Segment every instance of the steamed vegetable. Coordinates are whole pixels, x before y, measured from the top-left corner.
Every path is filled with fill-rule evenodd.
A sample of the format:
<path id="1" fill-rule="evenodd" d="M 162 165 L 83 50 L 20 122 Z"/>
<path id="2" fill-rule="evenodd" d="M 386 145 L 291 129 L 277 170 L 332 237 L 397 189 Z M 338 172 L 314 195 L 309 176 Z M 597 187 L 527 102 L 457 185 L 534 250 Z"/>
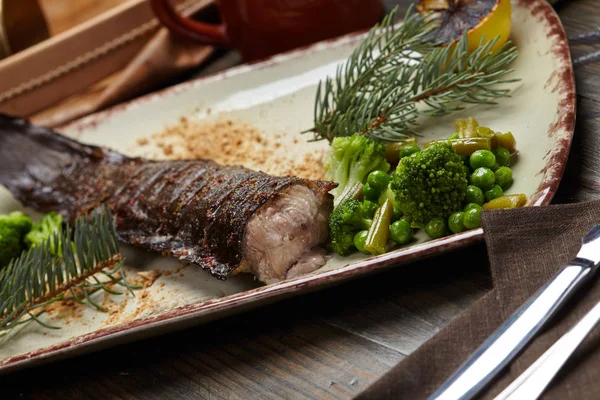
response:
<path id="1" fill-rule="evenodd" d="M 18 257 L 22 251 L 21 244 L 20 236 L 17 230 L 12 229 L 7 226 L 0 225 L 0 269 L 8 265 L 12 259 Z"/>
<path id="2" fill-rule="evenodd" d="M 346 188 L 358 182 L 365 184 L 369 175 L 372 171 L 379 170 L 386 172 L 390 170 L 390 165 L 386 159 L 386 149 L 384 145 L 360 133 L 357 133 L 350 136 L 344 137 L 338 137 L 333 140 L 331 144 L 331 150 L 325 162 L 324 166 L 326 178 L 334 182 L 338 183 L 338 187 L 332 191 L 334 198 L 334 206 L 338 205 L 340 201 L 337 201 Z"/>
<path id="3" fill-rule="evenodd" d="M 393 174 L 390 186 L 395 195 L 398 206 L 403 213 L 410 218 L 412 227 L 417 228 L 422 228 L 434 218 L 442 218 L 447 219 L 452 213 L 461 209 L 465 198 L 468 184 L 466 174 L 463 168 L 463 160 L 453 149 L 449 142 L 438 142 L 422 151 L 401 159 L 396 170 Z"/>
<path id="4" fill-rule="evenodd" d="M 0 215 L 0 269 L 9 264 L 11 260 L 19 256 L 24 248 L 23 239 L 32 226 L 32 219 L 18 210 L 7 215 Z"/>
<path id="5" fill-rule="evenodd" d="M 331 245 L 333 250 L 337 253 L 343 256 L 349 255 L 356 251 L 356 247 L 354 243 L 355 235 L 362 230 L 367 230 L 370 228 L 372 221 L 366 218 L 363 213 L 364 208 L 361 201 L 350 199 L 341 204 L 335 208 L 328 220 Z"/>
<path id="6" fill-rule="evenodd" d="M 60 232 L 62 228 L 63 218 L 61 215 L 54 212 L 49 213 L 44 215 L 40 221 L 34 224 L 29 232 L 25 236 L 24 240 L 27 246 L 31 248 L 41 245 L 45 242 L 54 238 L 54 236 Z M 60 247 L 56 248 L 54 241 L 52 240 L 51 245 L 51 250 L 53 254 L 59 254 Z"/>

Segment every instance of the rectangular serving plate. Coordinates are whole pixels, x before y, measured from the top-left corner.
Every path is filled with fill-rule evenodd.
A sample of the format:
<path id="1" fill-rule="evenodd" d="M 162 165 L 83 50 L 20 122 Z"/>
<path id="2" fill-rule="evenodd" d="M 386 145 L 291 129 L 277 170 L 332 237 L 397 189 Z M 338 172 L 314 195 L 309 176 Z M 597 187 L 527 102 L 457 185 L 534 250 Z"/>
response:
<path id="1" fill-rule="evenodd" d="M 240 275 L 220 282 L 193 264 L 184 268 L 176 261 L 123 246 L 129 276 L 139 277 L 141 270 L 154 275 L 153 284 L 132 296 L 110 296 L 102 299 L 110 304 L 111 312 L 103 313 L 88 306 L 77 306 L 76 312 L 61 310 L 47 317 L 47 322 L 62 326 L 61 330 L 49 330 L 36 324 L 29 324 L 0 339 L 0 374 L 204 323 L 252 308 L 354 279 L 480 241 L 484 238 L 481 228 L 434 240 L 427 240 L 422 232 L 414 243 L 380 256 L 368 257 L 358 254 L 346 258 L 335 256 L 324 267 L 312 274 L 261 287 L 250 276 Z M 327 141 L 309 142 L 310 137 L 299 133 L 311 127 L 316 87 L 320 79 L 333 74 L 337 65 L 345 59 L 365 35 L 353 34 L 276 56 L 260 62 L 244 65 L 182 84 L 85 118 L 60 129 L 64 133 L 84 142 L 107 146 L 130 155 L 148 155 L 148 147 L 140 147 L 138 141 L 179 123 L 181 118 L 208 123 L 219 118 L 236 119 L 252 125 L 266 137 L 276 138 L 279 145 L 276 162 L 248 161 L 247 167 L 273 172 L 286 160 L 293 162 L 307 155 L 323 154 L 328 148 Z M 572 67 L 565 35 L 558 17 L 544 0 L 514 1 L 512 39 L 520 50 L 514 74 L 522 80 L 513 86 L 512 97 L 500 100 L 496 106 L 479 106 L 450 116 L 422 121 L 418 131 L 423 140 L 446 137 L 452 132 L 454 119 L 474 115 L 481 123 L 499 131 L 511 131 L 515 134 L 520 152 L 513 168 L 515 180 L 510 193 L 526 193 L 530 206 L 543 206 L 549 204 L 561 179 L 572 139 L 575 117 L 575 90 Z M 0 188 L 0 214 L 23 208 L 6 190 Z"/>

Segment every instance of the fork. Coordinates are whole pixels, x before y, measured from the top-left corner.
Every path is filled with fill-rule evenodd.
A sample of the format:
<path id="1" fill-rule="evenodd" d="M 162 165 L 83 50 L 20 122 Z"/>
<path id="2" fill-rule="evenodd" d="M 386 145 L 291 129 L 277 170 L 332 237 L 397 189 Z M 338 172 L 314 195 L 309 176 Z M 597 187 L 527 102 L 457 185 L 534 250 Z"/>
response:
<path id="1" fill-rule="evenodd" d="M 565 334 L 527 369 L 497 396 L 494 400 L 516 400 L 529 399 L 533 400 L 539 398 L 561 368 L 584 340 L 600 321 L 600 302 L 598 302 L 582 319 Z"/>

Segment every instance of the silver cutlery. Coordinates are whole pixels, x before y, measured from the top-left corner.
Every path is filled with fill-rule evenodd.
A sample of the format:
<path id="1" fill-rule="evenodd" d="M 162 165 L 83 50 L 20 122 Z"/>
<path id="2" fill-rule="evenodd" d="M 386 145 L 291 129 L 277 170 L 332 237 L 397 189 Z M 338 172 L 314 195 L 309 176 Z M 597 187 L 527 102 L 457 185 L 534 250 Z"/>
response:
<path id="1" fill-rule="evenodd" d="M 525 399 L 532 400 L 539 398 L 561 368 L 584 340 L 600 321 L 600 302 L 598 302 L 582 319 L 565 334 L 527 369 L 493 400 L 521 400 Z"/>
<path id="2" fill-rule="evenodd" d="M 582 246 L 574 259 L 569 263 L 565 265 L 543 286 L 518 309 L 489 337 L 478 348 L 457 371 L 430 396 L 429 400 L 464 400 L 473 398 L 520 352 L 582 285 L 589 281 L 596 272 L 600 263 L 600 225 L 596 225 L 585 236 L 582 240 Z"/>

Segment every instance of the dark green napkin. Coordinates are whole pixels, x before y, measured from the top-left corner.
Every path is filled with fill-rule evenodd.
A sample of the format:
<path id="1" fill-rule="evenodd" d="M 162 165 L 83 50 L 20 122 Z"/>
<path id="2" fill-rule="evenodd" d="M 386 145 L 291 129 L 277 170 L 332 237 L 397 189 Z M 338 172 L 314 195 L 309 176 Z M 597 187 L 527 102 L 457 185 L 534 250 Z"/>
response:
<path id="1" fill-rule="evenodd" d="M 600 223 L 600 201 L 489 211 L 482 212 L 482 223 L 489 257 L 494 288 L 422 346 L 361 393 L 355 399 L 424 399 L 442 384 L 491 333 L 563 265 L 571 260 L 579 250 L 582 237 L 595 225 Z M 600 298 L 600 285 L 594 281 L 572 299 L 547 329 L 537 336 L 519 356 L 500 374 L 479 398 L 491 399 L 499 393 L 591 309 Z M 546 399 L 575 400 L 600 399 L 600 328 L 597 328 L 585 341 L 552 383 L 542 398 Z"/>

